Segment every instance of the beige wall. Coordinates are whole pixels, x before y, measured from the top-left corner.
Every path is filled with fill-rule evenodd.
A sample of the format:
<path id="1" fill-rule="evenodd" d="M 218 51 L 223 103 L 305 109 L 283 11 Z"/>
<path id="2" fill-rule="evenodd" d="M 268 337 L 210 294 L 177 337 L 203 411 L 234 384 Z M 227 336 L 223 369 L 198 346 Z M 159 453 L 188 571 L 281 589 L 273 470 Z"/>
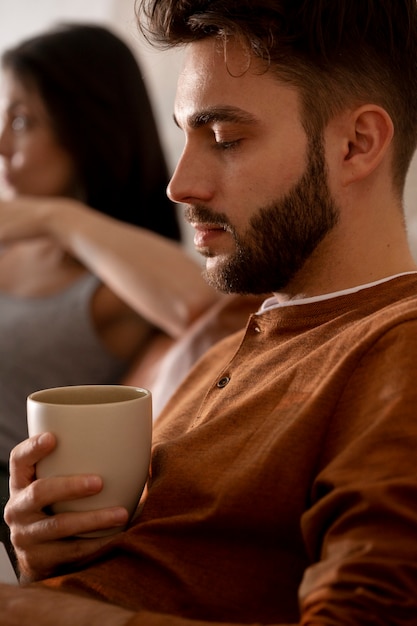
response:
<path id="1" fill-rule="evenodd" d="M 41 30 L 54 23 L 61 20 L 92 21 L 102 23 L 112 28 L 129 43 L 137 53 L 153 102 L 169 164 L 172 171 L 182 146 L 182 137 L 172 120 L 172 115 L 176 78 L 180 64 L 181 54 L 174 52 L 162 52 L 153 50 L 144 44 L 138 33 L 134 16 L 133 6 L 134 0 L 0 0 L 0 53 L 4 48 L 17 42 L 21 38 Z M 405 204 L 411 247 L 417 260 L 417 155 L 413 162 L 407 182 L 405 197 Z M 186 226 L 185 231 L 188 242 L 191 238 L 190 232 Z"/>
<path id="2" fill-rule="evenodd" d="M 413 252 L 414 257 L 417 261 L 417 152 L 415 155 L 408 175 L 404 199 L 410 244 Z"/>

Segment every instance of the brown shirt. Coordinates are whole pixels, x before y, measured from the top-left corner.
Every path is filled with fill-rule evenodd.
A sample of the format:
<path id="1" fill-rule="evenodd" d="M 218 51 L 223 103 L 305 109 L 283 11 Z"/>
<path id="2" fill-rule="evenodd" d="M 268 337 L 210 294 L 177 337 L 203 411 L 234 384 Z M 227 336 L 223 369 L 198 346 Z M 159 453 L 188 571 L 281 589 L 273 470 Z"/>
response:
<path id="1" fill-rule="evenodd" d="M 127 532 L 116 535 L 93 565 L 47 583 L 89 593 L 138 612 L 128 626 L 186 626 L 188 617 L 195 626 L 208 622 L 249 624 L 358 625 L 417 625 L 417 275 L 405 275 L 354 293 L 294 306 L 287 306 L 252 316 L 245 332 L 235 334 L 215 346 L 199 362 L 166 407 L 155 427 L 151 482 L 142 514 Z"/>

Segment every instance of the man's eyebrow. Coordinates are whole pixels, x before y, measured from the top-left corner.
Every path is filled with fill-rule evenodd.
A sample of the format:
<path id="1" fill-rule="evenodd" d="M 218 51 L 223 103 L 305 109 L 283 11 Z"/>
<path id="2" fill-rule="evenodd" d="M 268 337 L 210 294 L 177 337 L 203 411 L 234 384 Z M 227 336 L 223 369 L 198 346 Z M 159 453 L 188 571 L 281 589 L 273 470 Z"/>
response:
<path id="1" fill-rule="evenodd" d="M 189 115 L 186 120 L 187 124 L 190 128 L 197 129 L 210 124 L 221 122 L 226 122 L 246 124 L 252 124 L 256 122 L 256 118 L 251 114 L 238 108 L 225 106 L 226 107 L 215 107 L 196 112 L 196 113 Z M 177 118 L 174 113 L 174 121 L 179 127 L 180 125 Z"/>

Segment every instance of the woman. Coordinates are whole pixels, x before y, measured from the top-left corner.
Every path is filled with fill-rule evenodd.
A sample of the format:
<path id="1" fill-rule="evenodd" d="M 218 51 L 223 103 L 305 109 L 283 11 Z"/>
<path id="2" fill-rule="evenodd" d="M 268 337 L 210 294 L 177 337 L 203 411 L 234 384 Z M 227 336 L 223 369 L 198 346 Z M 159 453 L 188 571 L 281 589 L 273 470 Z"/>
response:
<path id="1" fill-rule="evenodd" d="M 174 207 L 166 198 L 167 170 L 148 96 L 137 63 L 126 45 L 106 29 L 93 25 L 67 25 L 25 41 L 3 55 L 4 120 L 0 143 L 6 181 L 12 200 L 0 202 L 0 304 L 2 311 L 0 318 L 0 459 L 1 495 L 6 499 L 9 449 L 27 436 L 25 397 L 36 389 L 71 384 L 116 382 L 156 327 L 176 338 L 217 297 L 201 278 L 201 271 L 179 245 L 180 231 Z"/>

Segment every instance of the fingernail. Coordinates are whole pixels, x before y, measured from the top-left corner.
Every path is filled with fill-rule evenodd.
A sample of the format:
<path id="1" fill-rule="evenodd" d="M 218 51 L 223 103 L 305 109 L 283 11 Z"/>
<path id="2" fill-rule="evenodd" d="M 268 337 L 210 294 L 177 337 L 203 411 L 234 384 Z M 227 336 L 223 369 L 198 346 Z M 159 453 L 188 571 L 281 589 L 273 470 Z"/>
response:
<path id="1" fill-rule="evenodd" d="M 51 441 L 49 433 L 41 433 L 38 439 L 38 445 L 42 446 L 49 446 Z"/>
<path id="2" fill-rule="evenodd" d="M 102 485 L 102 479 L 98 476 L 87 476 L 85 480 L 85 485 L 87 489 L 93 492 L 96 492 L 101 489 Z"/>
<path id="3" fill-rule="evenodd" d="M 112 517 L 115 524 L 119 525 L 123 525 L 127 523 L 128 518 L 128 514 L 126 510 L 124 509 L 116 509 L 112 511 Z"/>

